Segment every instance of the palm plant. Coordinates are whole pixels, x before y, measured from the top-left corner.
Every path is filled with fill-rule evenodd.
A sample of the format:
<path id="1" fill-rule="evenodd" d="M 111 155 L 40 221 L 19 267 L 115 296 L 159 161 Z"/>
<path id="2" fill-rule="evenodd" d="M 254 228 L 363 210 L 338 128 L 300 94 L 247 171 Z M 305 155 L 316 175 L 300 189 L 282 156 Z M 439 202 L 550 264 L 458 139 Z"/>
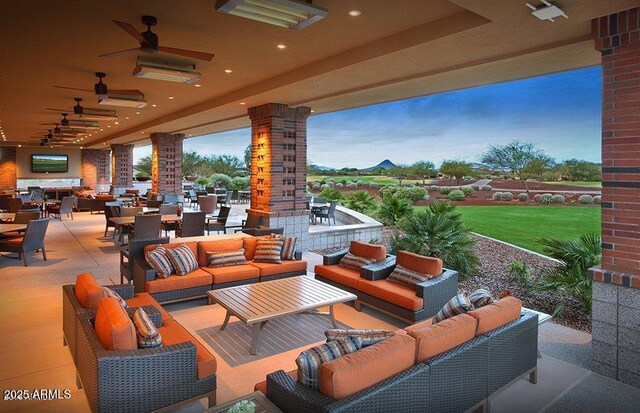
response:
<path id="1" fill-rule="evenodd" d="M 461 218 L 461 214 L 457 213 L 454 206 L 443 202 L 434 202 L 426 209 L 410 215 L 399 222 L 398 231 L 392 235 L 390 248 L 393 253 L 403 250 L 426 256 L 436 257 L 442 259 L 445 267 L 457 270 L 461 278 L 465 278 L 477 272 L 480 262 L 473 249 L 474 243 L 469 230 L 464 224 Z"/>
<path id="2" fill-rule="evenodd" d="M 362 190 L 358 190 L 351 193 L 347 195 L 343 203 L 346 207 L 350 209 L 358 212 L 363 213 L 374 210 L 376 206 L 375 198 L 370 194 L 366 191 Z"/>
<path id="3" fill-rule="evenodd" d="M 394 196 L 389 196 L 384 198 L 378 209 L 378 218 L 386 225 L 391 226 L 395 225 L 400 220 L 410 215 L 413 211 L 413 206 L 410 200 Z"/>
<path id="4" fill-rule="evenodd" d="M 588 269 L 599 264 L 601 257 L 601 237 L 597 234 L 587 233 L 576 239 L 558 239 L 542 238 L 537 241 L 543 245 L 545 254 L 560 261 L 560 265 L 544 269 L 536 279 L 535 287 L 538 291 L 550 293 L 557 296 L 570 296 L 577 300 L 582 310 L 589 314 L 591 310 L 592 300 L 592 281 L 588 274 Z M 566 304 L 562 302 L 555 307 L 554 315 L 561 314 L 566 309 Z"/>

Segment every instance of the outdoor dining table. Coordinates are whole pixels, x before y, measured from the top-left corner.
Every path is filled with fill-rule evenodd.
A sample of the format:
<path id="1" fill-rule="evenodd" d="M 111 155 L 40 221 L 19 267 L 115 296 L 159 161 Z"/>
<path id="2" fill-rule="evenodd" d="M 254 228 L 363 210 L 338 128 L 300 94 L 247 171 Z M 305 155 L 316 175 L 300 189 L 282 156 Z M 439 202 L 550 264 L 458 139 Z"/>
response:
<path id="1" fill-rule="evenodd" d="M 133 225 L 135 221 L 135 216 L 126 216 L 124 217 L 114 217 L 110 218 L 111 222 L 118 226 L 127 225 Z M 161 222 L 163 223 L 181 221 L 182 217 L 175 214 L 171 215 L 161 215 Z"/>
<path id="2" fill-rule="evenodd" d="M 310 214 L 311 222 L 312 224 L 316 224 L 317 220 L 314 213 L 318 212 L 324 208 L 328 207 L 331 205 L 328 203 L 323 203 L 309 202 L 309 207 L 311 211 L 311 216 Z"/>
<path id="3" fill-rule="evenodd" d="M 159 208 L 155 207 L 143 207 L 142 211 L 144 215 L 145 214 L 157 213 L 159 212 Z"/>
<path id="4" fill-rule="evenodd" d="M 0 212 L 0 222 L 11 221 L 13 221 L 15 217 L 15 213 L 2 212 L 1 214 Z"/>
<path id="5" fill-rule="evenodd" d="M 27 228 L 27 224 L 0 224 L 0 234 L 8 232 L 23 230 Z"/>

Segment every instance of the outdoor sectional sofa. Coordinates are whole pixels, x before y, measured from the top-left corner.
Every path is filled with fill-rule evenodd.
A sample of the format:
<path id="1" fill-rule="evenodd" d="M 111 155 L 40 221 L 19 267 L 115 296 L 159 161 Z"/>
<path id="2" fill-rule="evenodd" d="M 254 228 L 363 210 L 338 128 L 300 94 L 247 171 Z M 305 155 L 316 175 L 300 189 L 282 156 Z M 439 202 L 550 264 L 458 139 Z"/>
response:
<path id="1" fill-rule="evenodd" d="M 315 278 L 319 280 L 355 294 L 358 298 L 355 304 L 357 311 L 363 304 L 409 322 L 413 322 L 423 320 L 436 314 L 457 292 L 458 272 L 442 268 L 442 261 L 438 259 L 400 251 L 397 256 L 387 255 L 384 246 L 366 244 L 358 241 L 352 241 L 348 249 L 325 255 L 323 259 L 323 265 L 315 265 Z M 396 267 L 396 262 L 406 268 L 422 273 L 432 275 L 434 278 L 418 284 L 415 290 L 386 280 Z M 340 260 L 349 252 L 356 255 L 378 260 L 377 262 L 363 266 L 360 271 L 340 266 Z"/>
<path id="2" fill-rule="evenodd" d="M 77 204 L 76 206 L 78 211 L 90 211 L 91 213 L 98 212 L 103 212 L 106 202 L 110 202 L 115 200 L 115 196 L 108 194 L 103 194 L 91 195 L 79 192 L 74 195 L 77 196 Z"/>
<path id="3" fill-rule="evenodd" d="M 521 302 L 512 296 L 472 312 L 451 317 L 451 321 L 433 329 L 430 319 L 397 331 L 394 336 L 376 344 L 327 362 L 320 367 L 320 390 L 314 390 L 297 381 L 297 371 L 287 372 L 280 370 L 267 375 L 266 381 L 257 384 L 255 388 L 261 391 L 285 413 L 372 412 L 461 412 L 480 407 L 488 408 L 490 395 L 526 375 L 534 385 L 537 380 L 538 315 L 534 313 L 521 310 Z"/>
<path id="4" fill-rule="evenodd" d="M 158 244 L 148 245 L 135 253 L 131 253 L 129 259 L 133 269 L 133 282 L 136 293 L 148 292 L 156 301 L 164 303 L 206 297 L 206 292 L 211 290 L 302 275 L 306 275 L 308 262 L 301 260 L 301 252 L 295 252 L 295 260 L 282 260 L 282 264 L 270 263 L 259 263 L 253 262 L 258 237 L 246 235 L 245 237 L 224 240 L 188 241 L 186 243 L 198 259 L 199 268 L 191 273 L 181 276 L 173 274 L 164 279 L 156 276 L 155 270 L 148 265 L 144 258 L 145 253 L 156 248 Z M 215 268 L 208 268 L 207 252 L 226 252 L 237 251 L 243 248 L 248 264 Z M 162 244 L 168 249 L 181 245 L 183 242 Z"/>
<path id="5" fill-rule="evenodd" d="M 82 275 L 74 285 L 63 285 L 63 322 L 64 344 L 68 345 L 77 369 L 77 388 L 84 388 L 92 412 L 147 412 L 207 397 L 210 408 L 216 404 L 216 376 L 217 362 L 215 357 L 194 337 L 165 311 L 148 293 L 134 294 L 133 285 L 108 285 L 111 289 L 118 293 L 128 304 L 127 312 L 130 317 L 138 306 L 143 308 L 162 336 L 163 344 L 159 347 L 130 350 L 107 350 L 100 341 L 94 323 L 99 303 L 104 299 L 101 289 L 90 276 Z M 115 327 L 113 335 L 118 334 Z"/>

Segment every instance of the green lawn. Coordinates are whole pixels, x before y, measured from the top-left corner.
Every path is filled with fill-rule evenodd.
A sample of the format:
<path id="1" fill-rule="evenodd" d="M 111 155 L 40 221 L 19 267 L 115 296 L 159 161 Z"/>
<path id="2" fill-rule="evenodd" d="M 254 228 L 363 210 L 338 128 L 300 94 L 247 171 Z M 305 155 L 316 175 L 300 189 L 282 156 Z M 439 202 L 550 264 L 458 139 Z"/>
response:
<path id="1" fill-rule="evenodd" d="M 566 238 L 575 238 L 586 232 L 600 233 L 600 208 L 594 207 L 566 207 L 544 206 L 458 206 L 457 208 L 463 215 L 463 219 L 470 225 L 474 232 L 517 245 L 543 254 L 541 246 L 535 242 L 539 237 Z"/>
<path id="2" fill-rule="evenodd" d="M 332 179 L 336 182 L 339 182 L 343 180 L 350 181 L 354 180 L 359 180 L 365 182 L 375 182 L 382 185 L 398 184 L 398 181 L 392 177 L 382 175 L 368 176 L 339 176 L 317 175 L 310 176 L 306 177 L 308 182 L 316 182 L 325 179 L 327 180 Z M 418 183 L 422 184 L 422 180 L 406 179 L 402 181 L 403 185 L 408 184 L 414 183 Z M 432 182 L 428 179 L 425 183 L 429 184 Z"/>
<path id="3" fill-rule="evenodd" d="M 554 185 L 567 185 L 579 187 L 596 188 L 601 188 L 602 186 L 600 181 L 548 181 L 550 182 L 545 182 L 543 183 Z"/>

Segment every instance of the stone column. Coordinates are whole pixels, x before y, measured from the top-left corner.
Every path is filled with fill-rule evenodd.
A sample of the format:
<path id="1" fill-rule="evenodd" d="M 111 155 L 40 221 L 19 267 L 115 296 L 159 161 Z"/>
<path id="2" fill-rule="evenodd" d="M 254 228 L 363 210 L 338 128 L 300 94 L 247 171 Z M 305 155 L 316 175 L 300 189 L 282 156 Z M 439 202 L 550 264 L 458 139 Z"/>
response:
<path id="1" fill-rule="evenodd" d="M 82 185 L 93 189 L 97 192 L 105 192 L 109 190 L 110 176 L 110 151 L 94 149 L 82 149 Z"/>
<path id="2" fill-rule="evenodd" d="M 150 135 L 152 146 L 152 191 L 163 194 L 169 193 L 182 194 L 182 159 L 184 134 L 154 133 Z"/>
<path id="3" fill-rule="evenodd" d="M 280 103 L 270 103 L 248 109 L 252 127 L 251 188 L 251 212 L 262 215 L 266 225 L 273 227 L 284 227 L 286 235 L 298 237 L 298 250 L 305 250 L 308 236 L 309 212 L 305 209 L 307 144 L 306 140 L 307 119 L 310 114 L 310 108 L 306 107 L 293 108 Z"/>
<path id="4" fill-rule="evenodd" d="M 114 189 L 132 188 L 133 184 L 133 145 L 113 144 L 111 147 L 111 171 L 112 185 Z"/>
<path id="5" fill-rule="evenodd" d="M 17 187 L 17 170 L 16 155 L 17 147 L 12 147 L 4 146 L 0 148 L 0 188 L 12 189 Z"/>
<path id="6" fill-rule="evenodd" d="M 603 73 L 602 156 L 602 264 L 589 270 L 595 282 L 593 286 L 592 343 L 592 369 L 599 373 L 640 388 L 640 29 L 640 13 L 638 7 L 595 19 L 591 22 L 596 49 L 601 52 Z"/>

